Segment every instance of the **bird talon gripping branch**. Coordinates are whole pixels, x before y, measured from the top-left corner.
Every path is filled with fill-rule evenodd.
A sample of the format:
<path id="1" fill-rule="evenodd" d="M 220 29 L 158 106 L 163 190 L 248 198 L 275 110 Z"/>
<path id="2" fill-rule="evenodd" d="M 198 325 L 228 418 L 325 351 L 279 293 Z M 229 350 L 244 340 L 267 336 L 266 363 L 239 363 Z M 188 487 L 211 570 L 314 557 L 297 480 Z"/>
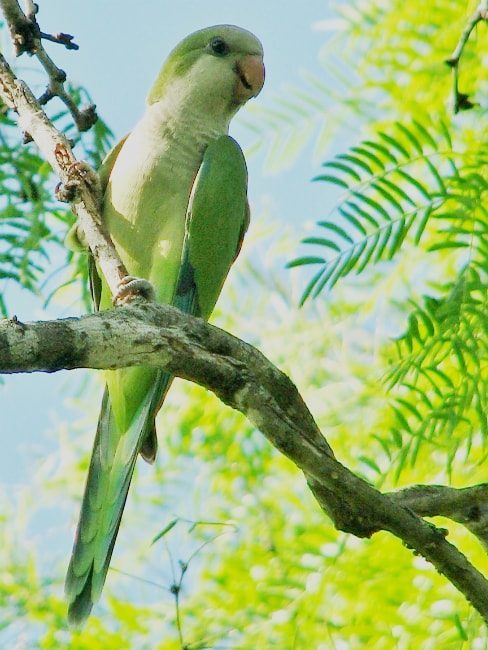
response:
<path id="1" fill-rule="evenodd" d="M 55 151 L 55 155 L 58 162 L 63 168 L 67 169 L 68 180 L 63 183 L 59 183 L 55 189 L 56 198 L 63 202 L 71 202 L 75 200 L 82 184 L 85 184 L 91 192 L 98 206 L 101 206 L 102 198 L 102 191 L 99 176 L 85 161 L 81 161 L 73 160 L 72 154 L 65 146 L 57 145 Z"/>
<path id="2" fill-rule="evenodd" d="M 70 178 L 69 182 L 77 185 L 78 186 L 82 183 L 86 184 L 92 192 L 98 203 L 101 203 L 102 192 L 98 174 L 91 168 L 89 164 L 84 161 L 73 161 L 69 167 L 68 174 Z"/>
<path id="3" fill-rule="evenodd" d="M 133 300 L 141 297 L 149 301 L 155 301 L 155 291 L 153 285 L 147 280 L 143 278 L 138 278 L 130 275 L 123 278 L 120 282 L 117 293 L 113 299 L 113 305 L 120 305 L 127 304 Z"/>
<path id="4" fill-rule="evenodd" d="M 77 193 L 79 189 L 79 183 L 72 182 L 68 181 L 69 182 L 63 183 L 59 182 L 56 186 L 54 192 L 55 195 L 58 200 L 65 203 L 70 203 L 74 201 L 76 197 Z"/>

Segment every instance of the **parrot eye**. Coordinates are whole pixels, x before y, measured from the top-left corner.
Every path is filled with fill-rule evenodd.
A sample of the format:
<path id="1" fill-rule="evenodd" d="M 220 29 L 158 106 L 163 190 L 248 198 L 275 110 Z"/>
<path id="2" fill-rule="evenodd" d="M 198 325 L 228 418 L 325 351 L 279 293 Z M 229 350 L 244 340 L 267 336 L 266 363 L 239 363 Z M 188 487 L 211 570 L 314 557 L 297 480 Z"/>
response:
<path id="1" fill-rule="evenodd" d="M 214 53 L 219 56 L 224 56 L 229 53 L 229 47 L 223 39 L 219 37 L 215 37 L 210 43 L 210 47 L 213 52 Z"/>

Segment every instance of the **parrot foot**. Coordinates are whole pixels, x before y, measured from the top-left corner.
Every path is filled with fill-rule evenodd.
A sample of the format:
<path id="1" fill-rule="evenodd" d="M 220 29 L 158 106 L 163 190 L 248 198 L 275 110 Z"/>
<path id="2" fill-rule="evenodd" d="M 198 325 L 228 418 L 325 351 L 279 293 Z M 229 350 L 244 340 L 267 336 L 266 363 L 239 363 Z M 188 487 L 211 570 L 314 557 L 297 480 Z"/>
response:
<path id="1" fill-rule="evenodd" d="M 121 280 L 119 284 L 117 294 L 115 295 L 113 300 L 114 304 L 126 304 L 132 301 L 133 299 L 141 297 L 149 301 L 155 301 L 155 292 L 153 286 L 148 280 L 128 275 Z"/>
<path id="2" fill-rule="evenodd" d="M 101 205 L 102 197 L 102 192 L 98 174 L 84 161 L 76 161 L 71 164 L 68 172 L 69 178 L 66 183 L 58 183 L 55 189 L 55 195 L 57 199 L 63 202 L 70 202 L 74 201 L 79 191 L 81 184 L 84 183 L 89 187 L 98 205 Z"/>

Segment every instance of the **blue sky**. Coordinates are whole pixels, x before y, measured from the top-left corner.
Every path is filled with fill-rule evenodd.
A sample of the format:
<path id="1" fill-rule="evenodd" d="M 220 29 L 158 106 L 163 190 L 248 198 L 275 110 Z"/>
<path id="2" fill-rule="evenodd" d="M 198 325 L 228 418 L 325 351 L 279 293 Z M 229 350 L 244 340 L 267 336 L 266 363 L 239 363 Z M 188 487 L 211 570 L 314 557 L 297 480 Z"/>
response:
<path id="1" fill-rule="evenodd" d="M 129 130 L 143 109 L 146 94 L 167 54 L 178 41 L 194 30 L 213 24 L 224 23 L 236 24 L 254 32 L 264 43 L 267 71 L 267 83 L 262 95 L 264 99 L 283 84 L 295 79 L 302 69 L 316 68 L 318 51 L 324 35 L 311 29 L 312 24 L 324 18 L 328 2 L 315 0 L 299 3 L 285 3 L 274 0 L 248 0 L 244 2 L 217 0 L 204 2 L 193 0 L 174 2 L 143 0 L 136 3 L 108 1 L 68 2 L 64 0 L 51 0 L 42 3 L 39 16 L 44 30 L 55 32 L 60 30 L 74 34 L 81 49 L 75 53 L 54 49 L 58 63 L 67 68 L 72 79 L 88 86 L 101 113 L 119 137 Z"/>
<path id="2" fill-rule="evenodd" d="M 76 2 L 63 0 L 41 1 L 39 19 L 42 30 L 53 33 L 61 31 L 73 34 L 81 49 L 75 52 L 52 46 L 48 47 L 57 64 L 65 70 L 72 81 L 87 87 L 101 115 L 113 130 L 117 139 L 123 136 L 139 118 L 144 108 L 145 97 L 166 55 L 180 39 L 196 29 L 217 23 L 233 23 L 253 31 L 264 43 L 267 77 L 265 87 L 257 102 L 269 103 L 272 97 L 286 97 L 290 84 L 299 85 L 304 70 L 319 76 L 324 72 L 318 61 L 319 50 L 326 36 L 312 28 L 314 24 L 328 17 L 329 3 L 317 0 L 298 3 L 284 3 L 277 0 L 232 2 L 222 0 L 167 2 L 148 0 L 132 3 L 112 0 Z M 0 388 L 1 428 L 6 444 L 0 462 L 0 475 L 3 481 L 20 486 L 30 480 L 34 459 L 28 448 L 49 451 L 54 445 L 45 434 L 60 422 L 69 419 L 72 413 L 67 401 L 84 373 L 65 373 L 8 377 Z M 267 203 L 283 224 L 293 223 L 299 230 L 302 220 L 315 220 L 324 214 L 324 194 L 308 182 L 318 168 L 307 150 L 287 172 L 273 175 L 268 172 L 262 155 L 248 157 L 251 204 Z M 42 303 L 29 294 L 17 291 L 9 293 L 9 305 L 22 321 L 71 314 L 55 305 L 46 312 L 42 310 Z M 233 132 L 245 149 L 252 139 L 250 131 L 239 124 L 238 116 Z M 32 63 L 24 57 L 17 64 L 31 67 Z M 93 425 L 95 429 L 97 405 L 93 405 Z M 257 119 L 251 114 L 247 120 Z"/>

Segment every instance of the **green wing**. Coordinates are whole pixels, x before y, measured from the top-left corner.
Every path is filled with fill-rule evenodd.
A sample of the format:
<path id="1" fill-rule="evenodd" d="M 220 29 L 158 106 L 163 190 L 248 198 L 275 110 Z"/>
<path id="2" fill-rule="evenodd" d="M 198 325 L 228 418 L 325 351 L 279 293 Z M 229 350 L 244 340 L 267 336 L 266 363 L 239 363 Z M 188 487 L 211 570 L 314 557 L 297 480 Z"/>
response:
<path id="1" fill-rule="evenodd" d="M 118 156 L 122 148 L 130 134 L 129 133 L 121 139 L 117 144 L 113 146 L 104 159 L 98 171 L 102 190 L 103 194 L 106 189 L 110 175 L 114 166 Z"/>
<path id="2" fill-rule="evenodd" d="M 222 136 L 210 144 L 205 153 L 203 161 L 194 183 L 188 207 L 180 271 L 172 303 L 181 310 L 208 319 L 214 307 L 228 272 L 240 249 L 249 221 L 249 213 L 247 201 L 247 170 L 244 157 L 238 144 L 229 136 Z"/>
<path id="3" fill-rule="evenodd" d="M 146 391 L 127 426 L 121 429 L 113 412 L 108 391 L 104 395 L 73 551 L 66 580 L 66 592 L 69 603 L 69 621 L 75 625 L 81 625 L 88 616 L 94 603 L 100 595 L 108 569 L 137 457 L 144 448 L 155 451 L 154 419 L 171 384 L 172 376 L 161 371 L 149 373 L 143 368 L 130 368 L 118 374 L 124 384 L 123 393 L 133 384 L 135 392 L 145 386 Z M 188 205 L 181 263 L 172 303 L 184 311 L 207 319 L 212 311 L 230 267 L 238 252 L 248 223 L 247 188 L 247 172 L 244 157 L 237 143 L 228 136 L 223 136 L 208 146 L 193 186 Z"/>

